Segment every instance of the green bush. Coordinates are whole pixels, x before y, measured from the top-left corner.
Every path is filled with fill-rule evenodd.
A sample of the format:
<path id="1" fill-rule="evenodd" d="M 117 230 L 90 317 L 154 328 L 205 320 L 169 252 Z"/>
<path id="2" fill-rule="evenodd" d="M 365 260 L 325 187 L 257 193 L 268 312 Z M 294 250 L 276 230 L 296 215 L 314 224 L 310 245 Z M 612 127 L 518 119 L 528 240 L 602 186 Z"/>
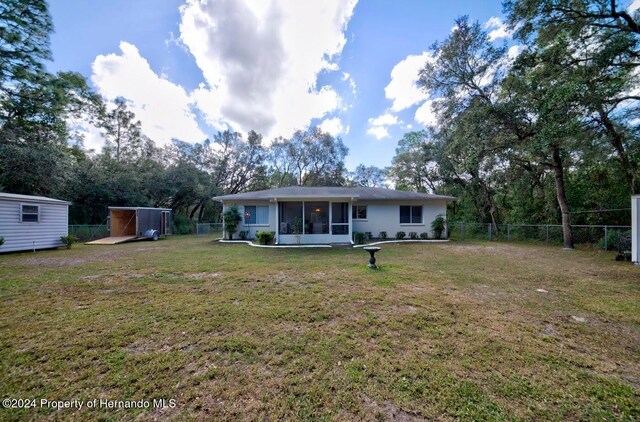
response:
<path id="1" fill-rule="evenodd" d="M 365 235 L 368 240 L 374 239 L 373 238 L 372 232 L 365 232 Z"/>
<path id="2" fill-rule="evenodd" d="M 607 250 L 613 250 L 626 249 L 624 248 L 620 248 L 620 239 L 621 235 L 630 235 L 630 231 L 611 229 L 609 229 L 607 233 Z M 605 249 L 605 236 L 603 236 L 597 241 L 596 247 L 600 249 Z"/>
<path id="3" fill-rule="evenodd" d="M 5 241 L 4 237 L 0 237 L 0 246 L 2 246 L 5 242 Z"/>
<path id="4" fill-rule="evenodd" d="M 246 240 L 249 232 L 247 231 L 240 231 L 239 234 L 240 239 L 245 240 Z"/>
<path id="5" fill-rule="evenodd" d="M 445 229 L 445 221 L 444 217 L 440 214 L 432 221 L 431 226 L 434 236 L 435 239 L 440 239 Z"/>
<path id="6" fill-rule="evenodd" d="M 379 234 L 379 238 L 384 240 L 387 239 L 388 236 L 386 231 L 381 231 Z"/>
<path id="7" fill-rule="evenodd" d="M 223 219 L 224 229 L 228 236 L 229 241 L 233 238 L 233 234 L 242 218 L 239 211 L 237 206 L 233 205 L 225 211 L 223 215 Z"/>
<path id="8" fill-rule="evenodd" d="M 421 232 L 419 236 L 420 236 L 421 239 L 425 239 L 425 240 L 429 238 L 429 236 L 427 232 Z"/>
<path id="9" fill-rule="evenodd" d="M 418 234 L 415 232 L 409 232 L 409 235 L 410 239 L 418 239 Z"/>
<path id="10" fill-rule="evenodd" d="M 257 238 L 259 244 L 264 245 L 271 244 L 273 241 L 275 237 L 275 232 L 263 231 L 258 231 L 256 234 L 256 240 Z"/>
<path id="11" fill-rule="evenodd" d="M 403 231 L 400 231 L 396 233 L 396 238 L 399 239 L 404 239 L 406 235 L 407 234 Z"/>
<path id="12" fill-rule="evenodd" d="M 195 233 L 195 223 L 190 219 L 186 216 L 182 214 L 176 214 L 172 216 L 173 230 L 174 234 L 182 235 L 191 234 Z"/>
<path id="13" fill-rule="evenodd" d="M 365 241 L 366 237 L 365 233 L 361 232 L 354 232 L 353 234 L 355 243 L 358 244 L 363 244 Z"/>
<path id="14" fill-rule="evenodd" d="M 77 239 L 73 236 L 71 235 L 67 235 L 69 236 L 61 236 L 60 239 L 67 249 L 70 249 Z"/>

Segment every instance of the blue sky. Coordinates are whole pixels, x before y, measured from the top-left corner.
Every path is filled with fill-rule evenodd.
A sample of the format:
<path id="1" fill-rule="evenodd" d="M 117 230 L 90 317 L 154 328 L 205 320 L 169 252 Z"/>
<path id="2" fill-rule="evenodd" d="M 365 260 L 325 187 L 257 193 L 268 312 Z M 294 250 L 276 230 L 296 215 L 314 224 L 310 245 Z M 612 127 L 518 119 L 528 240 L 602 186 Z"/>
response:
<path id="1" fill-rule="evenodd" d="M 413 76 L 429 57 L 427 50 L 433 42 L 447 37 L 457 17 L 466 14 L 484 24 L 500 43 L 508 39 L 498 19 L 502 17 L 500 1 L 436 1 L 322 0 L 301 2 L 297 0 L 181 0 L 91 1 L 51 0 L 50 5 L 55 31 L 51 39 L 54 60 L 49 69 L 78 71 L 87 77 L 98 91 L 107 98 L 125 97 L 142 122 L 144 131 L 161 145 L 175 138 L 191 142 L 201 141 L 219 129 L 230 128 L 243 132 L 253 128 L 262 133 L 267 141 L 276 136 L 289 136 L 293 129 L 315 124 L 341 137 L 350 150 L 347 165 L 351 170 L 360 163 L 384 167 L 390 164 L 398 141 L 408 130 L 419 130 L 432 120 L 427 94 L 417 90 Z M 85 145 L 96 149 L 100 147 L 97 128 L 85 127 Z"/>

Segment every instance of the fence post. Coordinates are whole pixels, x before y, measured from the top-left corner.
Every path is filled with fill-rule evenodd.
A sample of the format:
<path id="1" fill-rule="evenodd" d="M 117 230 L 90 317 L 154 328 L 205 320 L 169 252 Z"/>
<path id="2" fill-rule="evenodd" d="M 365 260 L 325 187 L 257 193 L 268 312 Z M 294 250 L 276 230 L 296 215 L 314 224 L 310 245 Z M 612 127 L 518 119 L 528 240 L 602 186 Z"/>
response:
<path id="1" fill-rule="evenodd" d="M 510 241 L 510 224 L 507 224 L 507 240 Z"/>
<path id="2" fill-rule="evenodd" d="M 490 222 L 488 225 L 488 235 L 489 241 L 492 241 L 492 226 Z"/>
<path id="3" fill-rule="evenodd" d="M 549 241 L 549 225 L 546 225 L 546 242 L 548 245 Z"/>
<path id="4" fill-rule="evenodd" d="M 604 250 L 607 251 L 608 251 L 608 228 L 605 224 L 604 229 Z"/>

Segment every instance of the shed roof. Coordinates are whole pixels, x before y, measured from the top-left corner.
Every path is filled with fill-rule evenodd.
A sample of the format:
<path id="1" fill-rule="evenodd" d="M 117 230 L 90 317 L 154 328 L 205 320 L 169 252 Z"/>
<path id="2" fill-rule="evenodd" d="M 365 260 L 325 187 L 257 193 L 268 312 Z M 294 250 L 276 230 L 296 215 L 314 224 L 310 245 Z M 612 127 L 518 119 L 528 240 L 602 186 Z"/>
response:
<path id="1" fill-rule="evenodd" d="M 425 193 L 395 190 L 383 188 L 361 187 L 311 187 L 294 186 L 290 187 L 279 188 L 219 196 L 212 198 L 215 200 L 222 201 L 245 200 L 259 200 L 288 199 L 301 198 L 299 199 L 314 198 L 352 198 L 362 200 L 439 200 L 453 201 L 457 198 L 450 196 L 429 194 Z"/>
<path id="2" fill-rule="evenodd" d="M 71 202 L 66 201 L 47 197 L 39 196 L 25 195 L 0 192 L 0 199 L 4 200 L 20 202 L 29 202 L 50 203 L 71 205 Z"/>

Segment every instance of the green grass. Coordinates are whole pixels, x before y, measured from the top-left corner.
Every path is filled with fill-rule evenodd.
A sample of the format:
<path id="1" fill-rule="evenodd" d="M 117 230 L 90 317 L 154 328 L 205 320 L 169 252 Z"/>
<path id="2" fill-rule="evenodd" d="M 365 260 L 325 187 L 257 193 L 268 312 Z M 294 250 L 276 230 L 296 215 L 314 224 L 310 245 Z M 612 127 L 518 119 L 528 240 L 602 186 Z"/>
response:
<path id="1" fill-rule="evenodd" d="M 175 419 L 242 419 L 379 420 L 420 418 L 448 420 L 638 420 L 640 414 L 640 269 L 627 263 L 617 263 L 609 252 L 567 251 L 551 247 L 482 242 L 453 242 L 446 244 L 387 244 L 377 255 L 380 271 L 367 269 L 368 253 L 350 249 L 262 249 L 236 244 L 217 244 L 210 239 L 186 236 L 155 242 L 142 242 L 111 246 L 76 246 L 72 249 L 0 256 L 0 390 L 3 398 L 92 399 L 128 400 L 177 399 L 176 408 L 119 410 L 0 409 L 0 419 Z"/>

